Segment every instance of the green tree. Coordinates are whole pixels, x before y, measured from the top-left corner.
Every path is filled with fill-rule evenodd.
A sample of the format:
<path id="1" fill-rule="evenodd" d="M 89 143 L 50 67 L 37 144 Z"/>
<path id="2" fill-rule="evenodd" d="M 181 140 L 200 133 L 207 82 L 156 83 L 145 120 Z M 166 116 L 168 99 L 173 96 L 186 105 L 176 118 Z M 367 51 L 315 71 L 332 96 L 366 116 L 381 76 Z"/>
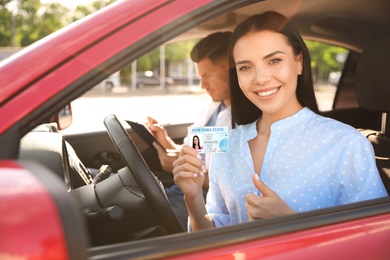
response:
<path id="1" fill-rule="evenodd" d="M 72 20 L 75 21 L 80 19 L 90 14 L 95 12 L 100 9 L 116 1 L 117 0 L 96 0 L 90 5 L 78 5 L 75 10 L 73 15 Z"/>
<path id="2" fill-rule="evenodd" d="M 190 57 L 189 56 L 189 55 L 191 51 L 194 46 L 198 41 L 199 40 L 188 40 L 184 41 L 176 42 L 166 45 L 166 57 L 171 61 L 183 61 Z"/>
<path id="3" fill-rule="evenodd" d="M 139 59 L 137 61 L 137 71 L 144 71 L 153 70 L 158 67 L 159 63 L 160 56 L 160 52 L 159 48 L 157 48 L 144 55 Z"/>
<path id="4" fill-rule="evenodd" d="M 44 5 L 41 4 L 40 0 L 1 0 L 0 5 L 0 19 L 1 23 L 0 28 L 0 46 L 16 46 L 20 47 L 27 46 L 36 41 L 56 31 L 66 25 L 65 15 L 70 11 L 65 7 L 57 3 L 52 3 Z M 10 4 L 13 4 L 11 11 Z"/>
<path id="5" fill-rule="evenodd" d="M 199 40 L 187 40 L 185 41 L 181 41 L 168 44 L 165 47 L 165 57 L 167 61 L 174 62 L 184 62 L 188 57 L 189 59 L 189 54 L 195 44 Z M 137 60 L 137 71 L 150 71 L 159 70 L 160 58 L 160 48 L 157 48 L 144 55 Z M 121 74 L 122 82 L 130 82 L 132 69 L 130 64 L 121 70 Z"/>
<path id="6" fill-rule="evenodd" d="M 40 23 L 41 30 L 39 34 L 39 37 L 44 37 L 54 32 L 63 27 L 68 23 L 68 19 L 65 15 L 69 13 L 69 9 L 62 5 L 58 3 L 51 3 L 43 6 L 44 11 L 41 16 Z"/>
<path id="7" fill-rule="evenodd" d="M 12 19 L 13 19 L 11 10 L 9 10 L 6 6 L 13 0 L 0 0 L 0 46 L 11 46 L 12 40 Z"/>
<path id="8" fill-rule="evenodd" d="M 21 4 L 20 5 L 20 12 L 21 14 L 18 21 L 20 30 L 18 34 L 20 38 L 20 46 L 27 46 L 36 41 L 43 38 L 52 33 L 64 27 L 67 23 L 66 15 L 69 13 L 69 9 L 58 3 L 51 3 L 43 5 L 41 4 L 40 0 L 19 0 Z"/>
<path id="9" fill-rule="evenodd" d="M 39 25 L 40 23 L 38 15 L 38 11 L 41 6 L 40 0 L 18 0 L 17 26 L 17 36 L 20 46 L 27 46 L 36 41 L 40 39 L 40 35 L 39 31 L 40 29 Z"/>
<path id="10" fill-rule="evenodd" d="M 165 46 L 165 59 L 172 62 L 179 61 L 177 62 L 184 61 L 189 58 L 189 54 L 191 50 L 197 41 L 198 40 L 186 40 L 188 41 L 183 41 L 171 43 Z M 160 58 L 160 52 L 159 48 L 157 48 L 146 54 L 137 60 L 137 70 L 140 71 L 154 70 L 159 66 Z"/>
<path id="11" fill-rule="evenodd" d="M 44 37 L 58 30 L 68 24 L 68 23 L 81 18 L 100 9 L 101 8 L 110 4 L 116 0 L 96 0 L 90 5 L 79 5 L 74 12 L 73 18 L 70 15 L 70 10 L 64 6 L 58 3 L 54 3 L 42 4 L 40 0 L 0 0 L 0 46 L 27 46 Z M 8 7 L 13 4 L 14 8 L 12 10 Z M 12 42 L 14 38 L 16 42 Z"/>
<path id="12" fill-rule="evenodd" d="M 345 55 L 349 52 L 344 48 L 315 41 L 305 41 L 310 53 L 311 59 L 311 65 L 313 73 L 314 81 L 317 82 L 326 82 L 329 76 L 332 71 L 341 71 L 344 63 L 343 61 L 338 61 L 338 56 L 341 53 Z"/>

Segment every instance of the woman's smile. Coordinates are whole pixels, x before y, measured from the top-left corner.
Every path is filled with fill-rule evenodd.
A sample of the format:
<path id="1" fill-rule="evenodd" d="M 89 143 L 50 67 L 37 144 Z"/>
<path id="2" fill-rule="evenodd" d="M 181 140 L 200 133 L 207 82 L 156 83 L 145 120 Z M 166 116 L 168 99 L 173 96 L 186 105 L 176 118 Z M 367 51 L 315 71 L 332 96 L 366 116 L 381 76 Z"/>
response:
<path id="1" fill-rule="evenodd" d="M 278 87 L 271 89 L 260 91 L 258 91 L 256 92 L 258 96 L 263 97 L 268 97 L 276 93 L 281 87 L 280 85 L 279 87 Z"/>

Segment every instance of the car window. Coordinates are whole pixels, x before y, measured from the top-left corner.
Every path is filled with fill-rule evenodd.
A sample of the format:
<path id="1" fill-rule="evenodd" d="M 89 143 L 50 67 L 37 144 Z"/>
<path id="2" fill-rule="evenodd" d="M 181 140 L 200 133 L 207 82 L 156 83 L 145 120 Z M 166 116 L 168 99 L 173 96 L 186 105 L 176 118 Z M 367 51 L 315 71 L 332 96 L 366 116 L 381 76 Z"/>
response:
<path id="1" fill-rule="evenodd" d="M 310 53 L 312 70 L 316 97 L 317 97 L 318 106 L 320 111 L 328 111 L 332 109 L 336 92 L 348 53 L 347 49 L 329 44 L 323 43 L 316 41 L 305 41 Z"/>
<path id="2" fill-rule="evenodd" d="M 63 130 L 63 134 L 79 133 L 100 130 L 104 130 L 103 120 L 106 115 L 115 114 L 122 118 L 137 122 L 144 123 L 147 116 L 151 116 L 163 124 L 191 123 L 200 113 L 199 109 L 210 99 L 206 91 L 200 87 L 194 64 L 189 58 L 189 52 L 197 40 L 189 40 L 172 44 L 155 49 L 121 70 L 111 75 L 86 93 L 72 102 L 73 122 L 71 126 Z M 165 58 L 170 56 L 171 60 L 165 60 L 163 67 L 160 62 L 161 48 L 165 51 Z M 180 54 L 174 53 L 168 54 L 172 52 L 171 48 L 182 50 Z M 165 75 L 161 75 L 160 71 L 165 71 Z"/>
<path id="3" fill-rule="evenodd" d="M 179 42 L 173 47 L 183 49 L 182 54 L 170 55 L 173 60 L 165 60 L 163 67 L 159 59 L 162 49 L 166 52 L 170 52 L 169 45 L 158 48 L 145 55 L 133 63 L 129 64 L 120 71 L 114 73 L 93 88 L 82 96 L 72 102 L 73 118 L 73 124 L 62 132 L 66 134 L 104 130 L 103 120 L 106 115 L 115 114 L 122 118 L 143 123 L 148 115 L 156 119 L 162 124 L 192 123 L 198 115 L 203 104 L 209 100 L 207 92 L 200 87 L 194 64 L 188 57 L 191 48 L 197 40 Z M 332 110 L 337 88 L 348 52 L 347 49 L 332 45 L 314 41 L 306 41 L 312 60 L 312 70 L 317 100 L 320 111 L 327 111 Z M 165 76 L 161 77 L 160 71 L 165 70 Z"/>

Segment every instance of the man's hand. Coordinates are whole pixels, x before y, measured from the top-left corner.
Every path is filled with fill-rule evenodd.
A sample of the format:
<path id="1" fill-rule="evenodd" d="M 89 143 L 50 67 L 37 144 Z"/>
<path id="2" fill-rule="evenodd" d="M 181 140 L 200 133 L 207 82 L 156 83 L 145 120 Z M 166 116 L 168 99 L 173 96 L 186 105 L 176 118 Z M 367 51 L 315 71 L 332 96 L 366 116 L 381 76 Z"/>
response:
<path id="1" fill-rule="evenodd" d="M 177 149 L 177 144 L 174 143 L 172 139 L 168 136 L 167 132 L 164 126 L 159 124 L 157 120 L 153 118 L 149 117 L 147 117 L 147 121 L 145 123 L 146 126 L 155 137 L 165 149 Z"/>
<path id="2" fill-rule="evenodd" d="M 178 159 L 180 151 L 168 149 L 166 150 L 160 146 L 160 145 L 155 142 L 154 141 L 153 145 L 157 152 L 158 152 L 158 156 L 162 167 L 165 172 L 173 173 L 173 162 Z"/>
<path id="3" fill-rule="evenodd" d="M 285 201 L 275 192 L 267 186 L 266 186 L 264 182 L 259 179 L 259 175 L 255 174 L 252 176 L 252 180 L 256 188 L 261 192 L 262 196 L 258 196 L 253 194 L 247 194 L 245 197 L 246 207 L 248 214 L 250 220 L 261 219 L 269 218 L 279 216 L 295 213 L 295 211 L 289 207 Z"/>

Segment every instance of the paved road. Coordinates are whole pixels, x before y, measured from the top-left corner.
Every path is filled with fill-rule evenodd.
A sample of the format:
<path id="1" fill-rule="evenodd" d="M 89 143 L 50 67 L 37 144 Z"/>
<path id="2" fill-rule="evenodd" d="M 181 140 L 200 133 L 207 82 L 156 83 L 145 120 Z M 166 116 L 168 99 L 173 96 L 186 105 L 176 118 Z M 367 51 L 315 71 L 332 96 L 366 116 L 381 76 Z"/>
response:
<path id="1" fill-rule="evenodd" d="M 191 87 L 183 86 L 175 86 L 165 90 L 160 89 L 159 87 L 147 88 L 140 90 L 132 90 L 128 88 L 117 88 L 112 91 L 108 91 L 97 89 L 93 89 L 78 99 L 72 102 L 73 118 L 73 124 L 62 132 L 68 134 L 101 130 L 105 130 L 103 120 L 107 115 L 114 114 L 124 119 L 128 119 L 133 121 L 144 122 L 147 116 L 151 116 L 159 120 L 161 124 L 170 123 L 178 123 L 191 122 L 196 118 L 203 103 L 207 101 L 208 97 L 207 93 L 196 86 Z M 316 87 L 316 93 L 320 109 L 327 110 L 331 108 L 335 88 L 328 85 Z"/>
<path id="2" fill-rule="evenodd" d="M 62 133 L 66 134 L 101 130 L 105 130 L 103 123 L 104 117 L 111 114 L 115 114 L 124 119 L 141 122 L 145 122 L 147 116 L 151 116 L 159 120 L 161 124 L 191 122 L 198 115 L 199 109 L 208 98 L 207 93 L 203 91 L 198 87 L 178 87 L 175 89 L 162 90 L 158 88 L 149 88 L 141 90 L 131 90 L 126 88 L 116 89 L 113 91 L 106 91 L 95 89 L 90 91 L 78 99 L 72 102 L 73 122 L 71 126 Z"/>

